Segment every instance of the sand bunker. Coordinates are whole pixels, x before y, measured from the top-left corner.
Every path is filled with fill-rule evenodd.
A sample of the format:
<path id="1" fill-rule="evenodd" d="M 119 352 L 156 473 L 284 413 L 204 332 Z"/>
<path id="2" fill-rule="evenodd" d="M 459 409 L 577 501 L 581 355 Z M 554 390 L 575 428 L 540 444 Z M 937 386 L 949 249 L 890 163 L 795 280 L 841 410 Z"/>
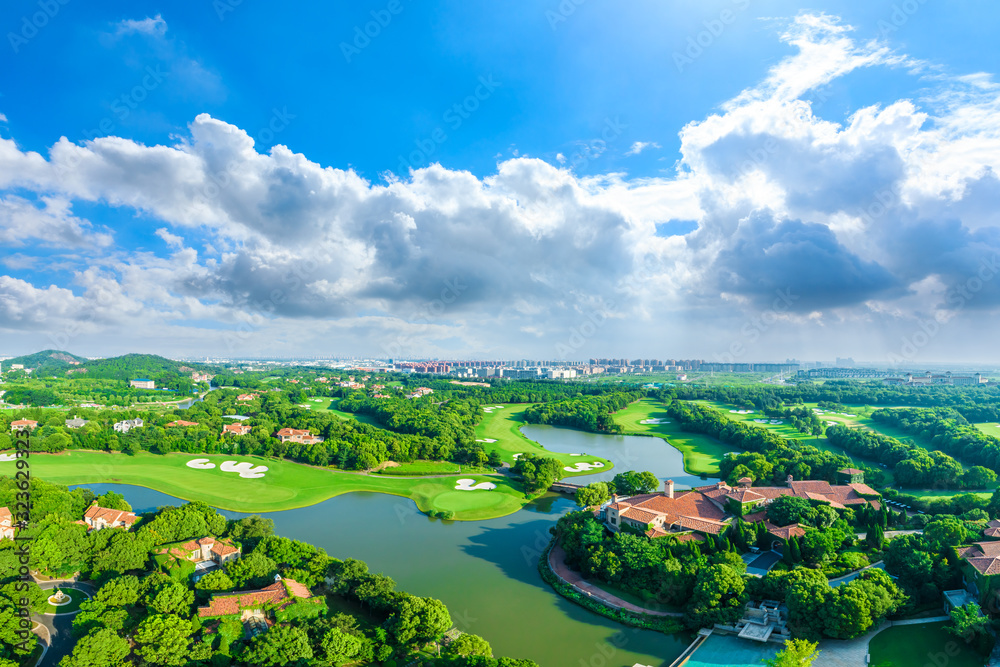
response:
<path id="1" fill-rule="evenodd" d="M 839 424 L 835 421 L 828 421 L 826 422 L 827 426 L 831 426 Z"/>
<path id="2" fill-rule="evenodd" d="M 659 418 L 652 418 L 640 421 L 641 424 L 648 424 L 652 425 L 657 424 L 667 424 L 671 423 L 668 420 Z"/>
<path id="3" fill-rule="evenodd" d="M 241 478 L 263 478 L 265 473 L 270 469 L 265 466 L 255 466 L 251 463 L 247 462 L 225 461 L 220 466 L 220 470 L 227 472 L 233 472 L 238 473 Z"/>
<path id="4" fill-rule="evenodd" d="M 735 414 L 751 414 L 755 411 L 753 410 L 731 410 L 728 412 Z"/>
<path id="5" fill-rule="evenodd" d="M 523 453 L 514 453 L 512 457 L 515 461 L 520 457 L 523 456 Z"/>
<path id="6" fill-rule="evenodd" d="M 784 423 L 782 420 L 771 420 L 769 423 L 773 425 L 780 425 Z"/>
<path id="7" fill-rule="evenodd" d="M 478 442 L 489 443 L 494 443 L 498 441 L 495 439 L 484 438 L 486 439 L 478 439 L 474 441 Z"/>
<path id="8" fill-rule="evenodd" d="M 15 454 L 0 454 L 0 462 L 6 462 L 13 461 L 17 458 Z"/>
<path id="9" fill-rule="evenodd" d="M 226 461 L 219 465 L 220 471 L 237 473 L 242 478 L 252 479 L 265 477 L 264 473 L 268 472 L 268 467 L 264 466 L 254 466 L 254 464 L 247 462 Z M 204 470 L 213 469 L 217 466 L 208 459 L 204 458 L 200 458 L 187 461 L 186 466 L 190 468 Z"/>
<path id="10" fill-rule="evenodd" d="M 459 479 L 457 481 L 456 490 L 463 490 L 467 491 L 478 490 L 492 490 L 497 488 L 495 483 L 487 482 L 476 483 L 475 479 Z"/>
<path id="11" fill-rule="evenodd" d="M 600 462 L 596 462 L 590 463 L 583 462 L 575 464 L 574 466 L 567 466 L 563 469 L 568 472 L 585 472 L 594 469 L 604 468 L 604 464 Z"/>

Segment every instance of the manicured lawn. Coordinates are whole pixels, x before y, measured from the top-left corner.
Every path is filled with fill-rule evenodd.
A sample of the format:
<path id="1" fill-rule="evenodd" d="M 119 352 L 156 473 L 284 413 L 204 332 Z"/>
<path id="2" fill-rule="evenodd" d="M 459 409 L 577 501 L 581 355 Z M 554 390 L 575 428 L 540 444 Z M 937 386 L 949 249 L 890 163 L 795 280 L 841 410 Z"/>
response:
<path id="1" fill-rule="evenodd" d="M 524 405 L 506 405 L 500 409 L 494 409 L 491 413 L 487 413 L 475 430 L 475 438 L 480 441 L 487 452 L 498 451 L 503 461 L 514 465 L 514 453 L 530 453 L 541 456 L 556 458 L 568 466 L 583 462 L 590 463 L 599 462 L 604 463 L 603 472 L 614 466 L 606 459 L 594 456 L 573 456 L 569 454 L 552 452 L 526 437 L 520 432 L 519 427 L 525 423 L 523 417 Z M 564 473 L 567 477 L 591 474 L 592 471 L 578 473 Z M 485 442 L 485 440 L 493 440 L 496 442 Z"/>
<path id="2" fill-rule="evenodd" d="M 375 420 L 366 415 L 356 414 L 343 411 L 336 409 L 341 399 L 339 398 L 332 399 L 327 397 L 310 397 L 303 403 L 298 406 L 313 411 L 323 411 L 330 412 L 342 419 L 347 420 L 355 419 L 360 422 L 376 426 L 380 426 Z"/>
<path id="3" fill-rule="evenodd" d="M 236 456 L 172 453 L 164 456 L 141 452 L 133 456 L 116 453 L 74 450 L 57 455 L 33 453 L 30 458 L 32 476 L 63 484 L 112 483 L 132 484 L 154 489 L 185 500 L 198 500 L 223 509 L 250 513 L 279 511 L 312 505 L 342 494 L 358 490 L 410 497 L 422 512 L 453 511 L 457 520 L 478 520 L 499 517 L 515 512 L 527 502 L 524 493 L 505 477 L 470 474 L 443 478 L 397 477 L 348 473 L 304 465 L 285 460 L 252 456 Z M 219 465 L 228 459 L 269 467 L 263 478 L 241 478 L 237 473 L 220 471 Z M 496 490 L 455 491 L 456 480 L 464 478 L 497 484 Z M 188 468 L 186 463 L 197 458 L 208 459 L 217 466 L 207 470 Z M 0 474 L 13 476 L 15 462 L 0 462 Z"/>
<path id="4" fill-rule="evenodd" d="M 417 473 L 429 475 L 446 474 L 457 474 L 462 472 L 463 466 L 457 463 L 446 461 L 417 461 L 409 463 L 403 463 L 397 466 L 391 467 L 387 467 L 380 471 L 380 474 L 390 475 L 397 474 L 395 475 Z"/>
<path id="5" fill-rule="evenodd" d="M 644 399 L 628 406 L 614 414 L 615 422 L 623 426 L 627 435 L 653 435 L 661 438 L 683 453 L 685 470 L 692 474 L 718 475 L 719 463 L 726 453 L 733 451 L 732 447 L 703 434 L 686 432 L 668 415 L 664 406 L 654 399 Z M 642 420 L 661 419 L 671 423 L 651 424 L 642 424 Z"/>
<path id="6" fill-rule="evenodd" d="M 988 435 L 1000 438 L 1000 424 L 993 422 L 989 422 L 985 423 L 974 424 L 979 430 Z"/>
<path id="7" fill-rule="evenodd" d="M 71 603 L 57 607 L 50 604 L 46 603 L 43 613 L 50 614 L 66 614 L 78 611 L 82 602 L 88 599 L 87 594 L 73 588 L 66 587 L 59 589 L 64 593 L 71 598 Z M 55 588 L 48 592 L 50 596 L 55 594 Z"/>
<path id="8" fill-rule="evenodd" d="M 902 667 L 922 667 L 929 664 L 946 664 L 950 667 L 983 667 L 985 659 L 958 637 L 943 630 L 947 623 L 932 623 L 892 627 L 876 635 L 870 642 L 871 665 Z"/>

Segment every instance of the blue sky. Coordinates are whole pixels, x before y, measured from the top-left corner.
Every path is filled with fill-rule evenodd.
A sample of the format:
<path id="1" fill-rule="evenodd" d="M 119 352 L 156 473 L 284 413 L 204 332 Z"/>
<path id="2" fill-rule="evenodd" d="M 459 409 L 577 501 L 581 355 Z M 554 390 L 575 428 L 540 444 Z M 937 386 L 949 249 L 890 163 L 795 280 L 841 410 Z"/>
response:
<path id="1" fill-rule="evenodd" d="M 987 2 L 758 3 L 748 0 L 690 3 L 573 1 L 312 3 L 279 8 L 246 2 L 87 4 L 8 2 L 0 11 L 5 40 L 0 47 L 0 139 L 0 304 L 1 354 L 32 351 L 41 339 L 87 355 L 137 350 L 173 354 L 386 354 L 390 356 L 637 356 L 766 359 L 854 357 L 887 363 L 998 358 L 978 331 L 995 323 L 996 284 L 954 297 L 1000 244 L 993 214 L 997 51 L 993 31 L 1000 8 Z M 771 312 L 775 294 L 796 286 L 803 291 L 787 311 Z M 454 301 L 442 302 L 449 280 L 460 284 Z M 929 321 L 941 326 L 924 344 Z M 763 314 L 781 326 L 753 324 Z"/>

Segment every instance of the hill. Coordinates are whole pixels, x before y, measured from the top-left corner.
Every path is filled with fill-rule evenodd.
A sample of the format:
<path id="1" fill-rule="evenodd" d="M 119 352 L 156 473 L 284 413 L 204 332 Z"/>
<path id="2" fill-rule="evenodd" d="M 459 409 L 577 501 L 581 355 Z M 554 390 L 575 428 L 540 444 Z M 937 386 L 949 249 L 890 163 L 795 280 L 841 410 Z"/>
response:
<path id="1" fill-rule="evenodd" d="M 3 366 L 8 369 L 13 365 L 21 364 L 26 368 L 32 369 L 37 373 L 41 371 L 46 372 L 63 370 L 75 365 L 87 362 L 87 359 L 64 351 L 50 349 L 31 354 L 8 359 L 2 362 Z"/>

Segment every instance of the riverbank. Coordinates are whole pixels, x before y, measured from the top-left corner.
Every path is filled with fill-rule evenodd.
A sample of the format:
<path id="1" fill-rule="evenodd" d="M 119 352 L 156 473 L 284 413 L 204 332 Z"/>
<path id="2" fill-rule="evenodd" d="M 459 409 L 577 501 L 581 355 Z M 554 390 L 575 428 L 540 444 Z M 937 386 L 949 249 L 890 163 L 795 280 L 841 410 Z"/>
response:
<path id="1" fill-rule="evenodd" d="M 563 564 L 564 552 L 554 538 L 542 553 L 539 561 L 538 568 L 543 580 L 562 596 L 589 610 L 611 619 L 632 627 L 654 630 L 673 635 L 685 631 L 680 619 L 684 614 L 644 608 L 621 599 L 588 583 Z"/>
<path id="2" fill-rule="evenodd" d="M 612 415 L 615 422 L 625 428 L 623 434 L 659 437 L 683 454 L 684 470 L 693 475 L 702 475 L 717 476 L 719 472 L 719 464 L 726 454 L 733 451 L 732 447 L 703 434 L 686 432 L 668 415 L 666 407 L 657 400 L 648 398 L 633 403 Z"/>

